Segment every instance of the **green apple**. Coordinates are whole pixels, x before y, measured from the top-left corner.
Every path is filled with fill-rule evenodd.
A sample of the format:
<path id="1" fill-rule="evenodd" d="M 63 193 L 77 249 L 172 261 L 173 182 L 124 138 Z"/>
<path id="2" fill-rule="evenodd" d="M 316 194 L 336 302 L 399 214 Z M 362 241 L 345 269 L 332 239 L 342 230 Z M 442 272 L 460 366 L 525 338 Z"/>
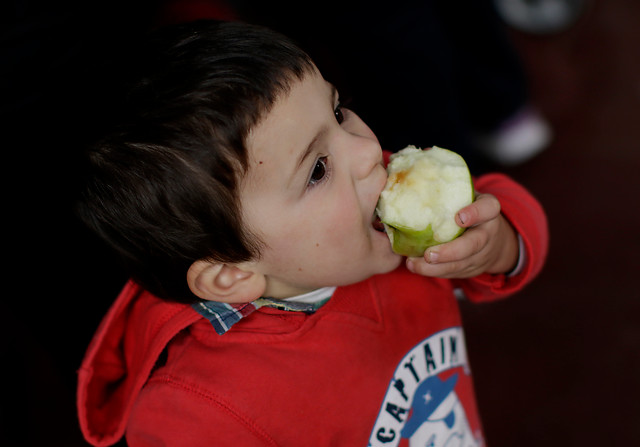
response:
<path id="1" fill-rule="evenodd" d="M 422 256 L 428 247 L 453 240 L 465 231 L 455 223 L 455 216 L 458 211 L 473 202 L 475 196 L 472 177 L 467 165 L 462 157 L 454 152 L 437 147 L 423 150 L 411 145 L 390 156 L 388 168 L 388 179 L 377 204 L 377 213 L 385 228 L 394 252 L 407 256 Z"/>

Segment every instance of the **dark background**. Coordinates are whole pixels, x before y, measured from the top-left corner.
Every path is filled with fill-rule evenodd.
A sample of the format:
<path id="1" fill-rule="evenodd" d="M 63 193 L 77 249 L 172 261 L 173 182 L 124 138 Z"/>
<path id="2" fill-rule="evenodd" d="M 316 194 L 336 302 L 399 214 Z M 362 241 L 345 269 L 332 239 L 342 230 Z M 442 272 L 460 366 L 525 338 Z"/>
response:
<path id="1" fill-rule="evenodd" d="M 633 0 L 596 0 L 574 27 L 557 35 L 535 36 L 513 33 L 513 38 L 529 74 L 532 96 L 554 126 L 556 139 L 547 151 L 526 165 L 506 171 L 525 185 L 541 200 L 549 216 L 552 248 L 545 270 L 537 281 L 518 296 L 499 304 L 465 309 L 469 349 L 489 444 L 495 446 L 522 445 L 609 446 L 640 445 L 640 292 L 635 282 L 640 272 L 640 211 L 637 198 L 640 193 L 640 61 L 638 50 L 640 42 L 640 2 Z"/>
<path id="2" fill-rule="evenodd" d="M 482 306 L 463 305 L 469 350 L 488 442 L 492 447 L 517 445 L 614 446 L 640 445 L 640 293 L 634 281 L 639 274 L 640 116 L 640 3 L 635 0 L 596 0 L 571 28 L 553 34 L 537 35 L 508 30 L 527 74 L 532 99 L 550 121 L 556 134 L 552 145 L 537 158 L 519 167 L 503 169 L 537 195 L 549 214 L 552 249 L 544 272 L 528 289 L 506 301 Z M 84 446 L 75 416 L 75 372 L 99 320 L 126 279 L 113 258 L 72 218 L 71 198 L 78 134 L 82 134 L 83 105 L 99 86 L 90 84 L 84 76 L 87 61 L 96 58 L 104 47 L 111 52 L 157 21 L 157 2 L 105 3 L 10 1 L 0 8 L 4 190 L 5 252 L 8 263 L 2 323 L 3 388 L 0 421 L 0 445 Z"/>

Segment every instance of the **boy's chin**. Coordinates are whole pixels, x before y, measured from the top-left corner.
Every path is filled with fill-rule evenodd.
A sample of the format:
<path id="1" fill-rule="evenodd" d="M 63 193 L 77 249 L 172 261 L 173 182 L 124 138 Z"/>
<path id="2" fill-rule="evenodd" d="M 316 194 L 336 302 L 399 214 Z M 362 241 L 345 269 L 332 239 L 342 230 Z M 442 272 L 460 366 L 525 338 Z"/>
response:
<path id="1" fill-rule="evenodd" d="M 389 273 L 399 267 L 402 262 L 404 257 L 392 251 L 390 244 L 389 243 L 388 252 L 383 255 L 383 259 L 381 259 L 380 271 L 376 272 L 379 274 Z"/>

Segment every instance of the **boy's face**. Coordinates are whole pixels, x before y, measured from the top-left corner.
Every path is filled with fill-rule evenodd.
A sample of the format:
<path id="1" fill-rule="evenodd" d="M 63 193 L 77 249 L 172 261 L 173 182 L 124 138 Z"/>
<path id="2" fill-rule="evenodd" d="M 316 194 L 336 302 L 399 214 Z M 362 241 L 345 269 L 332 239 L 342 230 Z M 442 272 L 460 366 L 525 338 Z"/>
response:
<path id="1" fill-rule="evenodd" d="M 393 253 L 387 236 L 372 226 L 377 200 L 385 184 L 387 176 L 383 163 L 381 147 L 372 131 L 352 112 L 339 107 L 337 92 L 315 71 L 292 85 L 289 94 L 282 96 L 262 121 L 253 129 L 248 138 L 249 168 L 240 192 L 244 222 L 266 245 L 253 270 L 266 276 L 267 284 L 265 296 L 284 298 L 325 286 L 336 286 L 354 283 L 376 274 L 391 271 L 399 265 L 401 257 Z"/>

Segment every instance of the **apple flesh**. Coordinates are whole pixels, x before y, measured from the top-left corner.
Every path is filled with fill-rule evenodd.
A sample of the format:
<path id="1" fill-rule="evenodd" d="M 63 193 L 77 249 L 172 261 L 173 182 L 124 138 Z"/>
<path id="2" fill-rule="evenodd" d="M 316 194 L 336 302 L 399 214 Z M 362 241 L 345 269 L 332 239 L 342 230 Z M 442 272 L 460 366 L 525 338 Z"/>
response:
<path id="1" fill-rule="evenodd" d="M 455 152 L 437 147 L 423 150 L 409 145 L 391 156 L 387 167 L 388 179 L 377 205 L 377 213 L 385 228 L 394 252 L 407 256 L 422 256 L 428 247 L 451 241 L 463 233 L 464 229 L 458 226 L 455 221 L 455 216 L 458 211 L 474 201 L 474 189 L 471 174 L 463 158 Z"/>

